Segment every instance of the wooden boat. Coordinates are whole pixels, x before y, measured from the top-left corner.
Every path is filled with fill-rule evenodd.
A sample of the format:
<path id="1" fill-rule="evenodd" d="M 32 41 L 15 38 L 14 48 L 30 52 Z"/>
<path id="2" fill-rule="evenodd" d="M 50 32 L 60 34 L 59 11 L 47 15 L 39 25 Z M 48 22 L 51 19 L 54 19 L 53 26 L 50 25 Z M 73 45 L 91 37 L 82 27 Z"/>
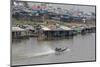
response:
<path id="1" fill-rule="evenodd" d="M 55 51 L 58 52 L 62 52 L 67 50 L 67 48 L 61 49 L 63 48 L 55 48 Z"/>

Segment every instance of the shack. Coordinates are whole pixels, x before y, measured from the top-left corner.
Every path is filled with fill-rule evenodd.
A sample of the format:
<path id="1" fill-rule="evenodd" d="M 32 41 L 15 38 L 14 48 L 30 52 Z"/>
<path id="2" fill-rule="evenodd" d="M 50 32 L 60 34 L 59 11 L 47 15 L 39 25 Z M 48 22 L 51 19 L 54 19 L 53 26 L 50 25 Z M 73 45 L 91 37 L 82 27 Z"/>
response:
<path id="1" fill-rule="evenodd" d="M 32 25 L 28 24 L 29 25 L 23 25 L 24 29 L 27 30 L 28 34 L 28 36 L 35 37 L 33 36 L 37 36 L 37 33 L 35 29 Z"/>
<path id="2" fill-rule="evenodd" d="M 12 27 L 12 38 L 23 38 L 27 37 L 28 33 L 28 31 L 19 27 Z"/>
<path id="3" fill-rule="evenodd" d="M 38 34 L 38 39 L 43 39 L 41 40 L 46 39 L 51 39 L 62 38 L 66 38 L 68 36 L 73 36 L 73 29 L 70 28 L 66 26 L 62 25 L 58 25 L 60 24 L 56 25 L 49 25 L 47 26 L 41 25 L 41 29 Z"/>

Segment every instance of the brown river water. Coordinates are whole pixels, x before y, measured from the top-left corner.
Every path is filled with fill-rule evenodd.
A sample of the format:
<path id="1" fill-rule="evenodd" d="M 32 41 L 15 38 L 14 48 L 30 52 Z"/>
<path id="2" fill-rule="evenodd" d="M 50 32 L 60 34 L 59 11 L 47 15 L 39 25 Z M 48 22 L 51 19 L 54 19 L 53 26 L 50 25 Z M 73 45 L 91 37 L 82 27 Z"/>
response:
<path id="1" fill-rule="evenodd" d="M 79 34 L 81 35 L 77 35 L 70 38 L 57 40 L 51 40 L 45 41 L 47 40 L 43 41 L 38 41 L 37 38 L 33 37 L 31 37 L 28 39 L 17 39 L 12 41 L 12 65 L 20 65 L 35 64 L 53 63 L 68 62 L 82 61 L 86 61 L 95 60 L 95 33 L 88 33 L 90 34 L 83 35 Z M 62 52 L 55 52 L 55 49 L 56 47 L 61 48 L 69 48 L 66 51 Z"/>

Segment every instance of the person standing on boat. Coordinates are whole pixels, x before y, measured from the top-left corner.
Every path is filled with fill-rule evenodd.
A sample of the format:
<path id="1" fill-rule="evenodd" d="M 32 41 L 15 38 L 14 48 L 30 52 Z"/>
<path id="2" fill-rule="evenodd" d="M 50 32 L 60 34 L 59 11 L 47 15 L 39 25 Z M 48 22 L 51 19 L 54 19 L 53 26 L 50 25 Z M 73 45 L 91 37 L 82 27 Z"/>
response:
<path id="1" fill-rule="evenodd" d="M 83 18 L 82 20 L 85 25 L 86 22 L 86 18 Z"/>

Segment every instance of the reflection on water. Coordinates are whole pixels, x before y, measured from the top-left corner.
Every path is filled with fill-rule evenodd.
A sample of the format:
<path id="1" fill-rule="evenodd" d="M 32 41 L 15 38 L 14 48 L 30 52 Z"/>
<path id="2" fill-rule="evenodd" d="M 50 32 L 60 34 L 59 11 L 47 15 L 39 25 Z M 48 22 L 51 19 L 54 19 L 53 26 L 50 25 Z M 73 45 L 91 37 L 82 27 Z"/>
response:
<path id="1" fill-rule="evenodd" d="M 32 37 L 28 39 L 18 39 L 14 40 L 13 38 L 12 45 L 12 64 L 15 65 L 19 65 L 34 64 L 49 63 L 65 62 L 79 61 L 94 60 L 95 60 L 95 34 L 93 33 L 89 34 L 87 34 L 83 36 L 84 35 L 79 35 L 72 37 L 67 38 L 67 39 L 51 40 L 45 41 L 47 40 L 43 41 L 38 41 L 37 38 Z M 55 49 L 56 47 L 61 48 L 67 48 L 65 47 L 69 48 L 65 51 L 63 52 L 55 52 Z"/>

